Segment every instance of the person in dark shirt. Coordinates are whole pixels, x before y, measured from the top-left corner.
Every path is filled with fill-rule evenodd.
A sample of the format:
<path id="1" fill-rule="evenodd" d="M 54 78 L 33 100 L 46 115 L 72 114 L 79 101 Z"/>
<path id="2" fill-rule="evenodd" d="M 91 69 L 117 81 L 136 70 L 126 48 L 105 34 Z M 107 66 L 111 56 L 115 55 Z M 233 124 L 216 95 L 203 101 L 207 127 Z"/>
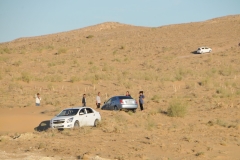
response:
<path id="1" fill-rule="evenodd" d="M 139 102 L 141 111 L 145 110 L 144 109 L 143 107 L 144 101 L 145 96 L 143 95 L 143 91 L 140 91 L 139 94 Z"/>
<path id="2" fill-rule="evenodd" d="M 82 106 L 86 106 L 86 94 L 83 94 L 82 102 Z"/>

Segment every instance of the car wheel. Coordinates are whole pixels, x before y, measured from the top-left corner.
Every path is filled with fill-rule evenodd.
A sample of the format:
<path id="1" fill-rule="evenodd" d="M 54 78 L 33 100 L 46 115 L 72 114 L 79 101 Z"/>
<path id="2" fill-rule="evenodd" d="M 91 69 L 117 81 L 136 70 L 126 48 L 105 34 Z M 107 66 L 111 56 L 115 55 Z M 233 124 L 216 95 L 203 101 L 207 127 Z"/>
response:
<path id="1" fill-rule="evenodd" d="M 133 109 L 132 112 L 135 113 L 136 113 L 136 109 Z"/>
<path id="2" fill-rule="evenodd" d="M 94 122 L 94 127 L 97 127 L 99 124 L 99 120 L 97 118 Z"/>
<path id="3" fill-rule="evenodd" d="M 75 121 L 74 126 L 74 128 L 79 128 L 79 122 L 77 121 Z"/>

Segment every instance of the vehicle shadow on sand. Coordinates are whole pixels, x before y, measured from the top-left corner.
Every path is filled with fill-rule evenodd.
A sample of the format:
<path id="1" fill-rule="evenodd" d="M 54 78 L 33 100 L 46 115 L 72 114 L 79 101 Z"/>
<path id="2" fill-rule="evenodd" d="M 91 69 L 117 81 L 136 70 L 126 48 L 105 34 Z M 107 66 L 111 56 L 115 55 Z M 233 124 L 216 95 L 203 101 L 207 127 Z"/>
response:
<path id="1" fill-rule="evenodd" d="M 198 51 L 193 51 L 190 53 L 195 54 L 200 54 L 196 52 Z"/>
<path id="2" fill-rule="evenodd" d="M 40 132 L 45 131 L 50 128 L 50 120 L 44 120 L 46 121 L 42 121 L 39 125 L 40 126 L 35 127 L 34 130 Z"/>

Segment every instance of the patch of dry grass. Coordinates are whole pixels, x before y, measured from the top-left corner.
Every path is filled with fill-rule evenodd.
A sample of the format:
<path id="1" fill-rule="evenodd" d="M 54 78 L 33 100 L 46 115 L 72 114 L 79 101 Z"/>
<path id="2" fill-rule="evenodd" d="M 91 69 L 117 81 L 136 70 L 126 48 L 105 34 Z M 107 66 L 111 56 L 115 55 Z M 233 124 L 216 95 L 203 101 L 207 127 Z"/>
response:
<path id="1" fill-rule="evenodd" d="M 187 103 L 180 99 L 173 99 L 170 103 L 167 111 L 167 115 L 171 117 L 184 117 L 187 113 Z"/>

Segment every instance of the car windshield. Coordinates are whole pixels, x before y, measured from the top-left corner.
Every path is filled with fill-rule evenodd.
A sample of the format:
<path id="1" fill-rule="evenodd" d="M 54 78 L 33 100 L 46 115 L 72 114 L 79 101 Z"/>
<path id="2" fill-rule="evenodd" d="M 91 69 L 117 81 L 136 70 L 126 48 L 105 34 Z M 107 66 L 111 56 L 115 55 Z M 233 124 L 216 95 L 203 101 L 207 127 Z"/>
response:
<path id="1" fill-rule="evenodd" d="M 128 96 L 118 96 L 119 99 L 134 99 L 132 97 Z"/>
<path id="2" fill-rule="evenodd" d="M 80 109 L 65 109 L 67 110 L 63 110 L 58 116 L 72 116 L 77 114 L 79 110 Z"/>

